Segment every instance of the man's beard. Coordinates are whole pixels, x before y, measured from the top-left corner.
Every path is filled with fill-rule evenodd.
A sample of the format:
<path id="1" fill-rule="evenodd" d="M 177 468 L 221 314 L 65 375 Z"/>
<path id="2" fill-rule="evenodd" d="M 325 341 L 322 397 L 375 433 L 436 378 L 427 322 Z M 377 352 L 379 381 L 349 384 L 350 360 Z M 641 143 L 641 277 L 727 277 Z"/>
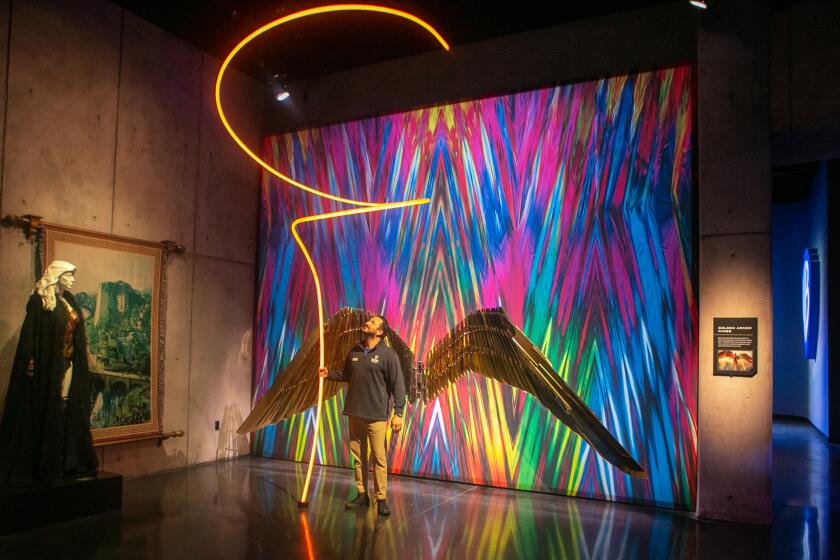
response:
<path id="1" fill-rule="evenodd" d="M 376 334 L 365 330 L 362 331 L 363 339 L 368 340 L 376 337 Z"/>

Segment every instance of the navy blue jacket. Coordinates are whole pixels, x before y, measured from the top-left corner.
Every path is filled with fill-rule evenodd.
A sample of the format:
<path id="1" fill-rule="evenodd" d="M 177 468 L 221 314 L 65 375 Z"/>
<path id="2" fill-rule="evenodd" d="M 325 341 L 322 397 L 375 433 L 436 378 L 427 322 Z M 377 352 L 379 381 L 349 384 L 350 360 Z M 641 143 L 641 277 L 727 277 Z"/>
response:
<path id="1" fill-rule="evenodd" d="M 349 383 L 344 406 L 344 414 L 373 421 L 387 420 L 390 416 L 389 397 L 393 396 L 395 414 L 403 415 L 406 399 L 405 384 L 399 360 L 395 351 L 384 342 L 380 343 L 370 351 L 360 343 L 351 350 L 346 359 L 342 371 L 328 371 L 327 380 Z"/>

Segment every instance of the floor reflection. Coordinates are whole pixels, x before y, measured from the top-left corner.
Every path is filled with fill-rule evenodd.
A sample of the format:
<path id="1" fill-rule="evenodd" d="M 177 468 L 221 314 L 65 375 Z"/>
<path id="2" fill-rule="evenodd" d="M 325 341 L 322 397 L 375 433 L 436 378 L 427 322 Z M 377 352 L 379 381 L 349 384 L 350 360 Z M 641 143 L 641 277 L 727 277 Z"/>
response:
<path id="1" fill-rule="evenodd" d="M 820 558 L 832 558 L 840 556 L 840 475 L 840 445 L 830 445 L 825 437 L 806 421 L 793 419 L 775 419 L 773 427 L 774 452 L 773 457 L 773 492 L 775 529 L 773 537 L 773 547 L 780 557 L 811 559 Z"/>
<path id="2" fill-rule="evenodd" d="M 408 478 L 394 477 L 390 486 L 389 504 L 394 514 L 389 518 L 377 517 L 375 507 L 346 511 L 343 503 L 354 494 L 349 471 L 337 469 L 317 469 L 310 508 L 304 515 L 299 513 L 290 490 L 303 482 L 303 465 L 271 462 L 265 467 L 253 470 L 251 478 L 255 499 L 275 515 L 290 521 L 296 516 L 306 542 L 314 542 L 312 552 L 316 558 L 393 558 L 407 556 L 413 558 L 481 557 L 502 558 L 679 558 L 691 556 L 695 540 L 694 521 L 687 516 L 660 510 L 561 498 L 544 494 L 526 493 Z"/>
<path id="3" fill-rule="evenodd" d="M 305 473 L 304 465 L 274 460 L 246 458 L 126 481 L 123 512 L 92 517 L 0 539 L 0 558 L 200 558 L 204 559 L 275 558 L 329 559 L 334 558 L 516 558 L 653 559 L 664 558 L 830 558 L 837 555 L 837 529 L 840 452 L 800 426 L 778 425 L 774 431 L 774 489 L 775 521 L 773 529 L 701 522 L 687 514 L 666 510 L 393 476 L 389 481 L 390 518 L 377 517 L 375 507 L 346 511 L 343 504 L 355 494 L 350 470 L 322 467 L 315 468 L 308 510 L 297 509 L 297 498 Z"/>

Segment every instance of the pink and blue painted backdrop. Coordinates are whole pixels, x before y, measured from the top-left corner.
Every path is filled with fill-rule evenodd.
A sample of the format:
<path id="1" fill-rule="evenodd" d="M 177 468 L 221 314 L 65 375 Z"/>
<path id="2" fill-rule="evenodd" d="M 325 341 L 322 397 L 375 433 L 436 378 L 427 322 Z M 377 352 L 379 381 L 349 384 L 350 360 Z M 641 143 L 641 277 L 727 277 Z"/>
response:
<path id="1" fill-rule="evenodd" d="M 404 431 L 391 437 L 389 453 L 391 472 L 521 489 L 693 509 L 696 494 L 697 308 L 693 285 L 692 122 L 691 68 L 680 67 L 434 107 L 265 138 L 263 157 L 292 178 L 345 197 L 371 201 L 395 201 L 428 196 L 429 205 L 305 225 L 302 232 L 322 276 L 327 317 L 346 305 L 382 312 L 419 358 L 469 311 L 497 305 L 539 346 L 565 380 L 649 473 L 648 480 L 632 479 L 603 460 L 529 395 L 472 373 L 430 403 L 410 403 Z M 262 182 L 260 278 L 255 339 L 255 400 L 267 389 L 317 323 L 313 280 L 288 228 L 295 217 L 340 208 L 265 175 Z M 253 442 L 255 454 L 293 460 L 307 459 L 315 408 L 259 432 Z M 342 393 L 326 403 L 318 463 L 350 466 Z"/>

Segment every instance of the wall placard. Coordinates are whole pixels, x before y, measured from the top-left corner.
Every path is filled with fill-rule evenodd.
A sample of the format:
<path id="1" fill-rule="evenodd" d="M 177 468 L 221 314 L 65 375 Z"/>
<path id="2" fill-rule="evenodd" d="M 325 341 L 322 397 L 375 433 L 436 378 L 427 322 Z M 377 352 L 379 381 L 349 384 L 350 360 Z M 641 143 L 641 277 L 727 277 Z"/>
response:
<path id="1" fill-rule="evenodd" d="M 753 377 L 757 372 L 757 318 L 714 318 L 714 375 Z"/>

